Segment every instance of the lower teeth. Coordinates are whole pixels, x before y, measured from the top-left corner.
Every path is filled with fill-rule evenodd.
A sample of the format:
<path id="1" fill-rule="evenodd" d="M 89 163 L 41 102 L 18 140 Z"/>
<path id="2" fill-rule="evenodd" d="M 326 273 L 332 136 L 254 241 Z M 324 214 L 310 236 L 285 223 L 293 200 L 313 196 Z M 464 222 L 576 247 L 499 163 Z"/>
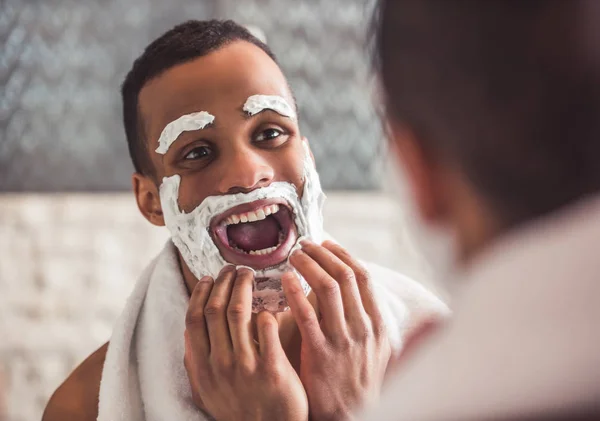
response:
<path id="1" fill-rule="evenodd" d="M 232 245 L 232 247 L 235 251 L 246 254 L 253 255 L 265 255 L 273 252 L 277 249 L 278 249 L 285 239 L 284 233 L 280 232 L 279 237 L 279 241 L 277 245 L 272 247 L 260 250 L 253 250 L 249 251 L 243 250 L 234 245 Z"/>
<path id="2" fill-rule="evenodd" d="M 253 255 L 263 255 L 271 253 L 277 249 L 277 246 L 275 246 L 270 248 L 259 250 L 253 250 L 249 252 L 248 253 L 248 254 Z"/>

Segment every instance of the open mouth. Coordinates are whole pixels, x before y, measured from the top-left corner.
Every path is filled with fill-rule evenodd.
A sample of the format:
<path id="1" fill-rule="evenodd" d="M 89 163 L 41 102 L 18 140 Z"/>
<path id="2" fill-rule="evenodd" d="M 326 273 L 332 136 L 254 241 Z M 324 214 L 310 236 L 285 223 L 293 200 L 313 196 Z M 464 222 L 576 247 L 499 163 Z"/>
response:
<path id="1" fill-rule="evenodd" d="M 248 266 L 254 269 L 265 269 L 279 264 L 287 258 L 298 237 L 296 227 L 293 221 L 293 214 L 288 204 L 282 199 L 265 199 L 237 206 L 214 218 L 211 227 L 213 238 L 223 257 L 229 263 Z"/>

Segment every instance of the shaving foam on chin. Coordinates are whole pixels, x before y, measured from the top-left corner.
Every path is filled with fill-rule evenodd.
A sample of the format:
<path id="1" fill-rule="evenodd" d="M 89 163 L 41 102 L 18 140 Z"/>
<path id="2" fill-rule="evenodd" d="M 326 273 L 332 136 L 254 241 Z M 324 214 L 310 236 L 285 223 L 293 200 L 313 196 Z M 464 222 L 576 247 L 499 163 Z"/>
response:
<path id="1" fill-rule="evenodd" d="M 285 182 L 275 182 L 268 186 L 251 192 L 208 197 L 197 207 L 188 213 L 182 212 L 178 204 L 179 190 L 181 179 L 179 175 L 164 178 L 160 190 L 160 197 L 165 223 L 171 234 L 172 239 L 194 276 L 199 279 L 206 275 L 216 278 L 222 268 L 229 263 L 224 260 L 212 238 L 209 227 L 212 219 L 235 206 L 263 199 L 283 198 L 291 208 L 299 239 L 292 250 L 299 246 L 299 240 L 303 237 L 318 243 L 323 242 L 323 220 L 322 211 L 325 198 L 307 143 L 303 142 L 305 152 L 303 173 L 304 183 L 302 198 L 300 199 L 293 184 Z M 280 265 L 263 270 L 254 270 L 256 279 L 265 279 L 258 284 L 255 279 L 253 295 L 253 313 L 265 310 L 274 312 L 288 309 L 281 284 L 281 276 L 286 272 L 295 271 L 286 258 Z M 310 288 L 304 279 L 298 274 L 304 290 L 307 295 Z"/>

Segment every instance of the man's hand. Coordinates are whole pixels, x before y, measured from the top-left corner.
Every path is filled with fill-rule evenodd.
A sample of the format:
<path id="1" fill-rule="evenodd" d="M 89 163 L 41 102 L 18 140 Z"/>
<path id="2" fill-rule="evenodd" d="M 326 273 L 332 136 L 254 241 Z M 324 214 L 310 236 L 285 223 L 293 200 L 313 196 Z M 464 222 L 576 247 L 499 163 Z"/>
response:
<path id="1" fill-rule="evenodd" d="M 283 280 L 285 294 L 302 336 L 301 362 L 300 377 L 307 393 L 311 419 L 315 421 L 349 420 L 353 410 L 364 405 L 371 405 L 378 399 L 391 351 L 382 317 L 377 307 L 366 270 L 359 264 L 341 247 L 331 242 L 326 242 L 321 246 L 308 242 L 303 242 L 303 248 L 292 255 L 290 261 L 312 288 L 316 296 L 320 319 L 304 293 L 296 275 L 287 272 Z"/>
<path id="2" fill-rule="evenodd" d="M 258 346 L 254 340 L 251 319 L 253 273 L 247 269 L 236 270 L 232 265 L 223 269 L 214 283 L 210 277 L 201 279 L 192 292 L 186 320 L 185 347 L 185 363 L 195 404 L 206 411 L 218 421 L 259 420 L 297 420 L 306 421 L 308 417 L 308 406 L 306 394 L 296 373 L 286 356 L 279 340 L 277 319 L 269 312 L 261 312 L 257 318 Z"/>

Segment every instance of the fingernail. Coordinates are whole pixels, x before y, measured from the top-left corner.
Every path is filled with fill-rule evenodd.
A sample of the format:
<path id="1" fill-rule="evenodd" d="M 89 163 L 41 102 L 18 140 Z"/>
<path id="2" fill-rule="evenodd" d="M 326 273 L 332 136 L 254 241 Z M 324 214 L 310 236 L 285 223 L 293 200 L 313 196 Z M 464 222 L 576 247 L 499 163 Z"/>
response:
<path id="1" fill-rule="evenodd" d="M 309 246 L 314 244 L 310 239 L 306 238 L 302 238 L 300 241 L 300 244 L 303 246 Z"/>
<path id="2" fill-rule="evenodd" d="M 207 275 L 207 276 L 202 277 L 199 281 L 199 283 L 205 283 L 214 282 L 212 277 Z"/>
<path id="3" fill-rule="evenodd" d="M 233 270 L 235 270 L 235 266 L 231 264 L 227 264 L 221 269 L 220 274 L 224 274 L 229 272 Z"/>
<path id="4" fill-rule="evenodd" d="M 292 252 L 291 257 L 297 257 L 303 255 L 304 253 L 300 247 Z"/>
<path id="5" fill-rule="evenodd" d="M 249 272 L 254 276 L 256 275 L 256 271 L 252 268 L 248 266 L 243 265 L 239 265 L 235 267 L 238 272 L 242 270 L 245 270 Z"/>

